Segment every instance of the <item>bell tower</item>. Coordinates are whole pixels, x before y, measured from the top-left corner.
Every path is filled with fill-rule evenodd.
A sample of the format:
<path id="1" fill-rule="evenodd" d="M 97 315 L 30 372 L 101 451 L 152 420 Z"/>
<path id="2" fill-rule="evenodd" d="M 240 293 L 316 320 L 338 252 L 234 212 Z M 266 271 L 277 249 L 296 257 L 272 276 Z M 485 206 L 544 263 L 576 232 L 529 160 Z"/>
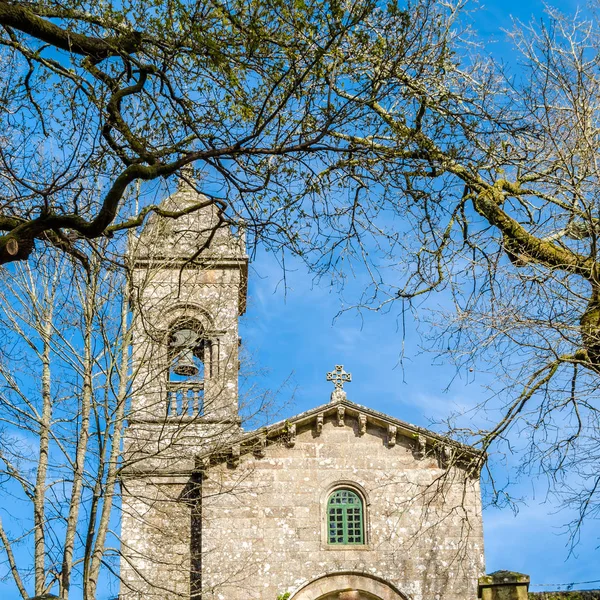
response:
<path id="1" fill-rule="evenodd" d="M 197 455 L 212 449 L 217 455 L 240 430 L 238 406 L 238 317 L 245 312 L 248 264 L 243 232 L 234 230 L 221 216 L 215 204 L 188 185 L 184 185 L 160 204 L 160 210 L 151 215 L 139 236 L 130 238 L 131 358 L 130 399 L 123 445 L 121 477 L 121 535 L 124 542 L 121 563 L 122 591 L 120 597 L 126 600 L 153 600 L 190 597 L 201 569 L 199 561 L 202 554 L 199 521 L 198 484 Z"/>
<path id="2" fill-rule="evenodd" d="M 238 317 L 245 312 L 248 264 L 243 232 L 235 232 L 221 217 L 214 203 L 198 193 L 190 185 L 183 185 L 160 205 L 160 214 L 152 214 L 139 237 L 131 240 L 133 330 L 132 337 L 132 380 L 130 424 L 137 432 L 129 431 L 130 443 L 145 454 L 158 452 L 154 444 L 158 435 L 163 441 L 158 454 L 170 454 L 166 446 L 171 445 L 181 459 L 181 449 L 190 458 L 190 451 L 198 452 L 210 437 L 239 432 L 238 399 Z"/>

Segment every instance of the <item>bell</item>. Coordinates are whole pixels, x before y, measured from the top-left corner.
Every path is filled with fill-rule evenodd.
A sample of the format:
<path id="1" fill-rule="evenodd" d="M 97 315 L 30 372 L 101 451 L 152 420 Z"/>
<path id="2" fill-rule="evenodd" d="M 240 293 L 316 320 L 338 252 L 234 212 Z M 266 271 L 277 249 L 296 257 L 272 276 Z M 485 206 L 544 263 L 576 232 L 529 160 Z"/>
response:
<path id="1" fill-rule="evenodd" d="M 176 359 L 174 368 L 173 369 L 174 373 L 181 376 L 189 377 L 197 375 L 199 371 L 194 361 L 194 356 L 193 349 L 189 348 L 183 350 Z"/>

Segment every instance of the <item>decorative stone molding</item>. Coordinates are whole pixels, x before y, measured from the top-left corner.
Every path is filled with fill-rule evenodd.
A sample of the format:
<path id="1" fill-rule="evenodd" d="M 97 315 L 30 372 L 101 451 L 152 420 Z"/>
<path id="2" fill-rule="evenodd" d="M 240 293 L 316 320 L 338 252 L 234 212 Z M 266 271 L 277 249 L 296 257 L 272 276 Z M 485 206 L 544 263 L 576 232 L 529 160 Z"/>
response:
<path id="1" fill-rule="evenodd" d="M 439 454 L 439 464 L 440 468 L 445 469 L 452 465 L 453 459 L 453 450 L 451 446 L 444 444 L 441 448 Z"/>
<path id="2" fill-rule="evenodd" d="M 388 425 L 388 447 L 392 447 L 396 445 L 397 429 L 398 428 L 394 425 Z"/>
<path id="3" fill-rule="evenodd" d="M 419 459 L 425 458 L 426 454 L 426 439 L 424 435 L 419 434 L 416 440 L 416 444 L 415 457 Z"/>
<path id="4" fill-rule="evenodd" d="M 316 431 L 317 435 L 321 435 L 323 429 L 324 421 L 324 415 L 323 413 L 319 413 L 316 418 Z"/>
<path id="5" fill-rule="evenodd" d="M 296 424 L 289 424 L 287 430 L 287 436 L 286 443 L 287 447 L 294 447 L 296 443 Z"/>
<path id="6" fill-rule="evenodd" d="M 238 466 L 240 462 L 241 448 L 239 444 L 236 444 L 231 447 L 229 460 L 229 464 L 234 468 Z"/>
<path id="7" fill-rule="evenodd" d="M 367 426 L 367 418 L 365 414 L 361 413 L 360 413 L 358 417 L 359 429 L 359 434 L 363 436 L 366 432 Z"/>
<path id="8" fill-rule="evenodd" d="M 266 434 L 262 434 L 259 438 L 256 448 L 254 453 L 257 458 L 264 458 L 266 454 L 267 438 Z"/>
<path id="9" fill-rule="evenodd" d="M 388 417 L 369 408 L 347 401 L 342 404 L 334 405 L 327 404 L 298 415 L 291 420 L 286 420 L 253 432 L 242 432 L 228 443 L 241 443 L 241 454 L 260 452 L 260 436 L 267 435 L 268 439 L 277 440 L 282 444 L 292 448 L 295 444 L 295 431 L 296 427 L 312 429 L 314 437 L 322 435 L 325 419 L 337 426 L 344 427 L 346 417 L 357 420 L 356 436 L 360 437 L 370 434 L 384 437 L 384 445 L 391 448 L 401 442 L 408 444 L 408 449 L 416 460 L 426 457 L 437 460 L 440 469 L 446 464 L 467 470 L 473 477 L 477 477 L 479 472 L 478 466 L 482 464 L 482 455 L 473 449 L 445 439 L 432 432 L 427 432 L 411 425 Z M 219 424 L 223 421 L 204 417 L 189 417 L 179 416 L 178 422 L 187 419 L 204 424 Z M 229 452 L 213 455 L 211 459 L 212 464 L 229 459 Z M 139 418 L 134 421 L 140 423 L 148 422 Z M 363 416 L 366 420 L 367 427 L 365 432 Z M 168 421 L 162 416 L 161 423 Z"/>
<path id="10" fill-rule="evenodd" d="M 322 576 L 300 587 L 296 592 L 292 594 L 290 600 L 313 600 L 317 598 L 340 598 L 340 595 L 345 593 L 358 594 L 358 598 L 377 598 L 383 600 L 407 600 L 407 596 L 402 593 L 392 584 L 380 578 L 366 573 L 348 572 L 339 572 Z"/>

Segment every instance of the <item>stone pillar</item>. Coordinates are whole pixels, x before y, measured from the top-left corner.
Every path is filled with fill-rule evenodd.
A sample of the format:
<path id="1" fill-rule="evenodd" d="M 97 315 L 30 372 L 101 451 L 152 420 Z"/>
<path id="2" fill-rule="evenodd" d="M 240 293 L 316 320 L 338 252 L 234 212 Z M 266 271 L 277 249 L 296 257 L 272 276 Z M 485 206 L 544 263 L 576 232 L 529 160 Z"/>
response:
<path id="1" fill-rule="evenodd" d="M 485 600 L 528 600 L 528 589 L 530 581 L 530 576 L 516 572 L 500 570 L 488 575 L 481 576 L 478 581 L 478 598 Z"/>

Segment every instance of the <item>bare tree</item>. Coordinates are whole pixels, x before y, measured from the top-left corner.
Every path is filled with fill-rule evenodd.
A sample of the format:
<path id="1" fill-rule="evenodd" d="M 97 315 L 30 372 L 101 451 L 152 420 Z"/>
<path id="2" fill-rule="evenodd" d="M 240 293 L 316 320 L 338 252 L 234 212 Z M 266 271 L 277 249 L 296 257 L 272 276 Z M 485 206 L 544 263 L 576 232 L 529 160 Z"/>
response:
<path id="1" fill-rule="evenodd" d="M 381 38 L 381 58 L 376 66 L 360 68 L 353 64 L 353 86 L 332 85 L 334 92 L 354 106 L 361 126 L 333 134 L 354 145 L 353 159 L 344 159 L 347 170 L 320 173 L 347 190 L 347 205 L 332 204 L 326 216 L 338 239 L 312 265 L 327 271 L 344 269 L 358 261 L 367 265 L 372 283 L 359 304 L 364 307 L 381 308 L 398 301 L 410 305 L 434 291 L 446 290 L 454 301 L 454 311 L 436 320 L 446 335 L 433 334 L 433 348 L 472 368 L 482 364 L 504 379 L 490 390 L 494 400 L 485 406 L 501 410 L 499 420 L 477 431 L 468 426 L 460 431 L 486 451 L 523 429 L 530 443 L 523 457 L 523 471 L 546 475 L 553 491 L 579 512 L 571 526 L 574 540 L 584 519 L 596 517 L 600 508 L 600 479 L 597 469 L 600 447 L 598 392 L 600 365 L 600 281 L 598 261 L 598 178 L 599 29 L 596 15 L 568 17 L 551 9 L 544 23 L 528 26 L 516 23 L 512 36 L 523 67 L 514 76 L 468 49 L 469 33 L 450 23 L 446 34 L 427 38 L 428 59 L 411 63 L 393 41 Z"/>
<path id="2" fill-rule="evenodd" d="M 132 360 L 131 343 L 136 327 L 145 327 L 143 314 L 137 307 L 130 272 L 105 264 L 102 243 L 88 254 L 86 269 L 63 252 L 49 251 L 32 269 L 30 263 L 21 263 L 1 273 L 0 310 L 2 341 L 0 364 L 0 546 L 8 579 L 22 599 L 52 593 L 65 600 L 74 594 L 90 600 L 109 583 L 118 588 L 121 556 L 120 521 L 129 518 L 142 528 L 146 522 L 142 514 L 132 514 L 131 507 L 145 506 L 148 511 L 160 512 L 164 497 L 151 495 L 157 491 L 148 486 L 128 505 L 120 494 L 135 482 L 135 472 L 142 465 L 181 461 L 186 451 L 191 463 L 200 446 L 189 441 L 202 414 L 174 404 L 188 401 L 158 393 L 140 374 L 149 360 L 161 364 L 174 358 L 150 353 Z M 141 434 L 127 439 L 126 426 L 139 417 L 139 408 L 131 402 L 132 396 L 146 393 L 154 398 L 152 408 L 166 417 L 168 403 L 174 411 L 191 411 L 185 424 L 156 426 L 144 445 Z M 248 419 L 259 418 L 272 396 L 254 388 L 241 410 Z M 217 427 L 204 435 L 203 443 L 220 453 L 223 442 L 239 430 L 237 423 Z M 162 538 L 179 544 L 190 518 L 169 522 L 170 533 Z M 185 558 L 182 564 L 164 562 L 171 569 L 182 568 L 181 580 L 189 577 L 189 565 Z M 191 501 L 184 497 L 178 499 L 184 517 Z M 140 560 L 145 558 L 126 546 L 124 555 Z M 153 377 L 166 380 L 165 373 L 153 369 Z M 137 293 L 143 288 L 145 279 L 138 274 Z M 219 390 L 213 390 L 214 403 L 219 401 Z M 145 278 L 152 280 L 149 268 Z"/>
<path id="3" fill-rule="evenodd" d="M 12 576 L 22 598 L 42 595 L 58 585 L 62 597 L 67 598 L 73 584 L 94 589 L 105 557 L 105 545 L 111 546 L 111 532 L 128 386 L 128 313 L 126 291 L 119 289 L 123 277 L 99 268 L 98 260 L 92 261 L 89 272 L 75 269 L 69 260 L 52 255 L 39 262 L 35 271 L 25 264 L 14 274 L 2 273 L 2 300 L 3 352 L 1 367 L 2 390 L 0 394 L 2 431 L 0 446 L 3 506 L 10 519 L 1 528 L 2 541 Z M 30 547 L 33 557 L 32 565 L 25 557 L 22 546 Z"/>

